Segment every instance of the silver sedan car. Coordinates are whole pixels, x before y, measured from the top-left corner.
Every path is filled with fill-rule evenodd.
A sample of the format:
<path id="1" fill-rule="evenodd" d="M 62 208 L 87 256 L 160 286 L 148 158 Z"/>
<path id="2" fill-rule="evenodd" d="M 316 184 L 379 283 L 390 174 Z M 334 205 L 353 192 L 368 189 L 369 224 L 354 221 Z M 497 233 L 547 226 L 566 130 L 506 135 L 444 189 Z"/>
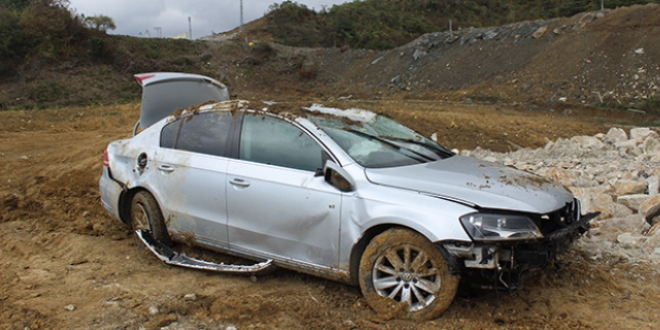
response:
<path id="1" fill-rule="evenodd" d="M 565 188 L 528 173 L 459 155 L 384 116 L 362 109 L 338 109 L 315 104 L 232 101 L 209 102 L 172 111 L 151 101 L 183 94 L 170 92 L 202 88 L 213 92 L 190 98 L 187 102 L 226 98 L 221 83 L 202 76 L 157 73 L 137 77 L 145 89 L 139 133 L 128 139 L 111 142 L 104 154 L 104 169 L 100 180 L 101 202 L 113 216 L 132 226 L 140 240 L 166 263 L 221 272 L 252 273 L 278 266 L 359 286 L 371 307 L 379 313 L 420 320 L 438 317 L 453 301 L 460 279 L 473 286 L 514 289 L 526 271 L 546 265 L 588 227 L 587 223 L 595 214 L 581 215 L 579 202 Z M 192 258 L 175 251 L 174 242 L 194 245 L 254 260 L 255 265 L 225 265 Z"/>

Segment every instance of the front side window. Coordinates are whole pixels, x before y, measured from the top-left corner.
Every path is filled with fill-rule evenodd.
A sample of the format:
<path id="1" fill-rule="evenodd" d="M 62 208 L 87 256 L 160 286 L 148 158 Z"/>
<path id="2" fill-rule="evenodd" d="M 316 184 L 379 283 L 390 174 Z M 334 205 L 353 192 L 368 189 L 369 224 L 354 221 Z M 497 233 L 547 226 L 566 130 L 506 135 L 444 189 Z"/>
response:
<path id="1" fill-rule="evenodd" d="M 165 126 L 161 133 L 161 147 L 166 148 L 170 148 L 212 155 L 222 156 L 226 154 L 225 149 L 231 123 L 231 113 L 227 112 L 209 112 L 194 115 L 186 116 Z"/>
<path id="2" fill-rule="evenodd" d="M 313 171 L 323 167 L 324 151 L 317 142 L 299 128 L 283 120 L 265 115 L 245 114 L 241 133 L 239 158 L 244 160 L 302 170 Z"/>

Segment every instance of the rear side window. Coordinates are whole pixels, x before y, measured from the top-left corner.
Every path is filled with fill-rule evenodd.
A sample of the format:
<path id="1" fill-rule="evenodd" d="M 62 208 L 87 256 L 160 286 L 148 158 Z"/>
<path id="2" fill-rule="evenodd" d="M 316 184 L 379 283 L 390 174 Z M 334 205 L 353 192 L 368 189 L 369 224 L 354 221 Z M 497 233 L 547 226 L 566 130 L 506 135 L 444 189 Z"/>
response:
<path id="1" fill-rule="evenodd" d="M 318 143 L 303 131 L 290 123 L 270 116 L 246 114 L 244 120 L 241 133 L 239 159 L 302 170 L 313 171 L 323 166 L 324 152 Z"/>
<path id="2" fill-rule="evenodd" d="M 161 147 L 166 148 L 170 148 L 212 155 L 224 156 L 232 117 L 230 112 L 209 112 L 195 115 L 187 116 L 165 126 L 161 132 Z"/>
<path id="3" fill-rule="evenodd" d="M 165 126 L 161 131 L 160 146 L 164 148 L 174 148 L 176 140 L 179 130 L 181 124 L 181 120 L 177 120 Z"/>

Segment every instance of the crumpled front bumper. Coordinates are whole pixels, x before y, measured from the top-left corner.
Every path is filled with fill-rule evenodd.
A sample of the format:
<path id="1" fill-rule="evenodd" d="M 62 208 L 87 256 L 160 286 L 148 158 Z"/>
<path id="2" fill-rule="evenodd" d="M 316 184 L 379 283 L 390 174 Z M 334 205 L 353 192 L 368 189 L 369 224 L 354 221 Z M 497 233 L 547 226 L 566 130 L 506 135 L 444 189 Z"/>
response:
<path id="1" fill-rule="evenodd" d="M 531 268 L 543 266 L 554 260 L 557 255 L 567 249 L 572 242 L 586 232 L 589 228 L 588 222 L 600 215 L 600 211 L 583 215 L 579 220 L 567 226 L 547 235 L 541 240 L 537 242 L 526 243 L 512 246 L 514 255 L 511 266 L 512 270 L 525 270 L 519 268 Z"/>
<path id="2" fill-rule="evenodd" d="M 483 288 L 500 288 L 512 289 L 518 286 L 519 279 L 529 270 L 544 267 L 550 264 L 556 259 L 557 255 L 565 251 L 575 239 L 579 237 L 589 229 L 589 222 L 601 213 L 596 212 L 580 216 L 579 220 L 546 235 L 541 240 L 509 241 L 503 241 L 488 243 L 474 243 L 467 245 L 462 245 L 454 243 L 445 243 L 441 247 L 444 252 L 453 273 L 460 274 L 469 279 L 470 284 Z"/>

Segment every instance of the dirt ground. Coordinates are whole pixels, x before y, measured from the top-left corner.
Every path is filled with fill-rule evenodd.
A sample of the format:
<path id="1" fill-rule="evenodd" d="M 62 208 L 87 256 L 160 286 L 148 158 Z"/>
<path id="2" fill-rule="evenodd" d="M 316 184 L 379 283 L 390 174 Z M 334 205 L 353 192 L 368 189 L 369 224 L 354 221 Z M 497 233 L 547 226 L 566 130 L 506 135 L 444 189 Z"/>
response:
<path id="1" fill-rule="evenodd" d="M 5 329 L 224 329 L 230 326 L 240 329 L 650 329 L 659 327 L 660 283 L 657 265 L 611 261 L 591 261 L 576 250 L 564 255 L 559 265 L 535 274 L 514 297 L 502 292 L 471 293 L 463 290 L 443 316 L 428 323 L 382 319 L 368 307 L 358 288 L 289 271 L 281 270 L 255 278 L 189 270 L 165 265 L 144 249 L 138 247 L 128 228 L 105 212 L 99 201 L 98 182 L 102 166 L 102 152 L 109 141 L 129 136 L 139 111 L 139 105 L 0 112 L 0 328 Z M 609 127 L 635 123 L 642 125 L 657 119 L 638 116 L 627 112 L 594 114 L 590 109 L 574 108 L 570 113 L 533 111 L 497 106 L 472 105 L 423 101 L 350 101 L 345 105 L 378 109 L 428 135 L 436 133 L 442 143 L 451 148 L 472 149 L 478 146 L 499 150 L 543 146 L 547 140 L 608 131 Z"/>

